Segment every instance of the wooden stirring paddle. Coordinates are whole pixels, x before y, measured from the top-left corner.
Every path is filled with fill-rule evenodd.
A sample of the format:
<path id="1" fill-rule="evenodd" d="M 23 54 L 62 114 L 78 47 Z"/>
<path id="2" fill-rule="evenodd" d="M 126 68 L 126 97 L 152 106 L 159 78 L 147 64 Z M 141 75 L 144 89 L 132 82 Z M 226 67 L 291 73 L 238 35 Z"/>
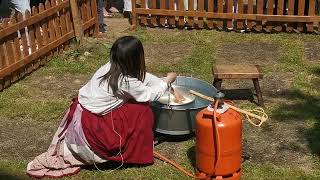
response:
<path id="1" fill-rule="evenodd" d="M 172 86 L 170 92 L 172 95 L 173 93 L 173 95 L 175 98 L 174 102 L 180 104 L 186 99 L 184 97 L 178 88 L 175 88 L 175 90 Z"/>

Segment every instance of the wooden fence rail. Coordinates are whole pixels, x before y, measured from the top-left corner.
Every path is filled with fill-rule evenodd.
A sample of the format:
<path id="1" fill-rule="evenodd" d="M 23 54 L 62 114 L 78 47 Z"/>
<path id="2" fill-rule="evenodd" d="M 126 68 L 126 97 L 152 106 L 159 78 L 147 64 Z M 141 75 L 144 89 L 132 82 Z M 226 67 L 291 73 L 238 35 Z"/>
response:
<path id="1" fill-rule="evenodd" d="M 319 12 L 320 4 L 320 0 L 139 0 L 139 4 L 137 0 L 132 0 L 132 17 L 133 27 L 139 24 L 145 26 L 153 26 L 177 28 L 182 28 L 186 27 L 193 28 L 201 28 L 226 30 L 263 31 L 269 32 L 273 31 L 304 32 L 320 32 L 320 26 L 319 24 L 320 20 Z"/>
<path id="2" fill-rule="evenodd" d="M 0 90 L 4 89 L 39 67 L 45 63 L 47 57 L 61 52 L 68 47 L 70 40 L 76 36 L 74 28 L 74 19 L 71 10 L 70 0 L 47 0 L 44 4 L 40 4 L 39 7 L 32 7 L 32 12 L 26 12 L 23 16 L 20 12 L 14 17 L 0 24 Z M 83 0 L 77 3 L 78 7 L 81 11 L 81 22 L 80 27 L 85 36 L 91 36 L 98 33 L 96 0 Z"/>

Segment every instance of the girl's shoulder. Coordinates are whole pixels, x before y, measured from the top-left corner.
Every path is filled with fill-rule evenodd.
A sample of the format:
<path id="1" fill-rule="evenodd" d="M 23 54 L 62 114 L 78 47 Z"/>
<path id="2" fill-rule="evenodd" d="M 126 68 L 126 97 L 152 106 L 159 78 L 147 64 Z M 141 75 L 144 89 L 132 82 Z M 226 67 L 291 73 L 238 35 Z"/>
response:
<path id="1" fill-rule="evenodd" d="M 107 64 L 105 64 L 102 66 L 95 72 L 94 77 L 100 77 L 104 75 L 110 70 L 110 67 L 111 65 L 109 61 Z"/>

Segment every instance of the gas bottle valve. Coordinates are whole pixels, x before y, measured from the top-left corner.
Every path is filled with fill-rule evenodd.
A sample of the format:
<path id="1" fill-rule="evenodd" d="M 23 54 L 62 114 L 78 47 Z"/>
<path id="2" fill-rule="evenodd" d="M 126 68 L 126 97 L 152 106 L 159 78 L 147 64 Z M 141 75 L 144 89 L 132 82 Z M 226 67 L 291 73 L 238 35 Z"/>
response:
<path id="1" fill-rule="evenodd" d="M 223 97 L 224 99 L 225 94 L 219 91 L 219 92 L 216 93 L 216 97 L 215 95 L 214 98 L 213 102 L 210 103 L 207 109 L 212 112 L 214 111 L 214 103 L 218 101 L 218 106 L 216 112 L 220 114 L 222 114 L 226 112 L 229 108 L 228 104 L 227 104 L 223 102 Z"/>
<path id="2" fill-rule="evenodd" d="M 219 100 L 224 98 L 225 94 L 220 91 L 218 91 L 215 96 L 215 99 L 219 99 Z"/>
<path id="3" fill-rule="evenodd" d="M 225 94 L 220 91 L 218 91 L 214 97 L 214 102 L 213 103 L 217 102 L 218 100 L 218 105 L 217 109 L 221 109 L 223 104 L 224 104 L 223 101 L 222 101 L 225 95 Z"/>

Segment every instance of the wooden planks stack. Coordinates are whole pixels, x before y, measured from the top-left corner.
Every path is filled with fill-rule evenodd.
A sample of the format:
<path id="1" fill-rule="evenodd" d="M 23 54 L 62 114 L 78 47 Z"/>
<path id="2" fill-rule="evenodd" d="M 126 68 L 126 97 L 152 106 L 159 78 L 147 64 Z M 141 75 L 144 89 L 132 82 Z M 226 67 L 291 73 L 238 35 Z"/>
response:
<path id="1" fill-rule="evenodd" d="M 211 29 L 216 28 L 222 30 L 239 30 L 265 32 L 278 32 L 282 31 L 293 32 L 310 32 L 319 31 L 320 16 L 316 15 L 315 8 L 316 5 L 315 0 L 301 0 L 297 1 L 293 0 L 211 0 L 190 0 L 186 1 L 180 0 L 141 0 L 141 6 L 136 6 L 137 0 L 132 0 L 133 4 L 133 16 L 138 22 L 140 18 L 141 25 L 150 26 L 173 27 L 183 27 L 185 26 L 199 28 L 199 29 L 206 28 Z M 137 25 L 136 21 L 133 21 L 133 26 Z M 150 6 L 145 5 L 149 2 Z M 157 2 L 160 6 L 156 6 Z"/>
<path id="2" fill-rule="evenodd" d="M 74 24 L 73 17 L 71 13 L 70 0 L 47 0 L 44 4 L 40 4 L 39 7 L 32 7 L 32 12 L 25 12 L 24 16 L 20 13 L 9 20 L 4 21 L 0 26 L 0 91 L 23 77 L 46 63 L 46 57 L 58 54 L 59 53 L 68 48 L 70 40 L 75 37 Z M 79 9 L 82 9 L 82 24 L 85 36 L 91 36 L 98 32 L 97 29 L 97 15 L 96 0 L 86 0 L 81 2 Z"/>

